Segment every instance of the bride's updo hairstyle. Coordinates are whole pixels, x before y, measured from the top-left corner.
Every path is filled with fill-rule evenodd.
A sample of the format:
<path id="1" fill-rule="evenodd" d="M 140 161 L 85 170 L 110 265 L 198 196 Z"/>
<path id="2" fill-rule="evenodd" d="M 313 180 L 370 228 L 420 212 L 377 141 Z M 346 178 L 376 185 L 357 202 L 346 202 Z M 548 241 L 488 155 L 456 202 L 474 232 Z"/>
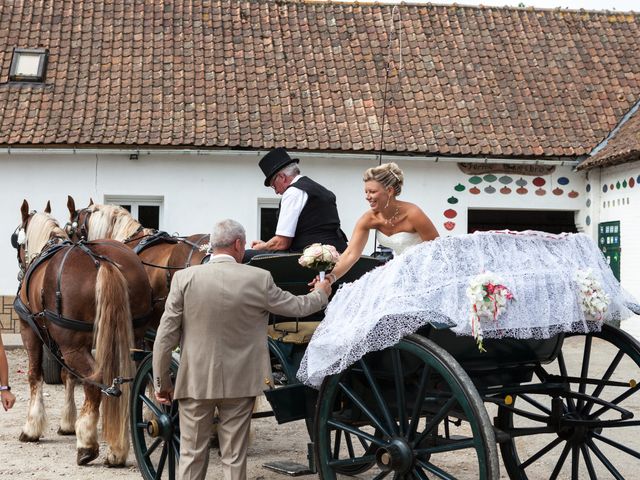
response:
<path id="1" fill-rule="evenodd" d="M 396 163 L 390 162 L 391 163 L 386 163 L 379 166 L 370 168 L 365 171 L 363 179 L 365 182 L 374 180 L 380 183 L 385 189 L 389 187 L 393 188 L 395 196 L 399 196 L 401 192 L 403 183 L 403 173 Z"/>

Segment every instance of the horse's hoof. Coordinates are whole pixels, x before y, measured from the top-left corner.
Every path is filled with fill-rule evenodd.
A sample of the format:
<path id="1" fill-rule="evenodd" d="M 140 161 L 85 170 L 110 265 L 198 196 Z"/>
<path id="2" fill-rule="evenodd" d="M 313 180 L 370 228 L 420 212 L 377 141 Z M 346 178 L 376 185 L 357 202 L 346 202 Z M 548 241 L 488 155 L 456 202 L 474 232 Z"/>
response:
<path id="1" fill-rule="evenodd" d="M 71 436 L 75 435 L 75 430 L 63 430 L 60 426 L 57 431 L 57 434 L 61 436 Z"/>
<path id="2" fill-rule="evenodd" d="M 22 431 L 19 437 L 19 441 L 24 442 L 37 442 L 39 441 L 39 437 L 33 437 L 28 435 L 23 432 Z"/>
<path id="3" fill-rule="evenodd" d="M 77 465 L 85 465 L 97 458 L 99 453 L 97 447 L 95 448 L 79 448 L 77 452 Z"/>
<path id="4" fill-rule="evenodd" d="M 126 464 L 125 462 L 119 463 L 110 463 L 112 462 L 108 459 L 105 460 L 105 465 L 110 468 L 123 468 L 127 465 Z"/>

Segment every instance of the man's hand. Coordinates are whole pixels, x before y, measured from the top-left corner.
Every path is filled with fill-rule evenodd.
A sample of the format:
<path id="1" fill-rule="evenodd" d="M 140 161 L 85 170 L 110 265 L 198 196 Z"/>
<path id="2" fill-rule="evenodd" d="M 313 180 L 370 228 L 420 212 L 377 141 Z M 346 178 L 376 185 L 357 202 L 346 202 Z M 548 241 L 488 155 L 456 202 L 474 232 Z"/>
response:
<path id="1" fill-rule="evenodd" d="M 255 250 L 262 250 L 266 249 L 266 242 L 264 242 L 260 240 L 253 240 L 251 244 L 251 248 Z"/>
<path id="2" fill-rule="evenodd" d="M 173 390 L 169 391 L 165 391 L 155 392 L 155 396 L 156 400 L 162 404 L 167 405 L 171 405 L 173 397 Z"/>
<path id="3" fill-rule="evenodd" d="M 313 290 L 315 291 L 319 290 L 323 290 L 326 294 L 329 297 L 332 291 L 331 286 L 331 284 L 329 280 L 325 278 L 325 280 L 321 281 L 316 281 L 313 286 Z"/>
<path id="4" fill-rule="evenodd" d="M 6 411 L 12 408 L 15 402 L 15 396 L 10 392 L 12 391 L 2 391 L 1 393 L 1 397 L 2 405 L 5 411 Z"/>

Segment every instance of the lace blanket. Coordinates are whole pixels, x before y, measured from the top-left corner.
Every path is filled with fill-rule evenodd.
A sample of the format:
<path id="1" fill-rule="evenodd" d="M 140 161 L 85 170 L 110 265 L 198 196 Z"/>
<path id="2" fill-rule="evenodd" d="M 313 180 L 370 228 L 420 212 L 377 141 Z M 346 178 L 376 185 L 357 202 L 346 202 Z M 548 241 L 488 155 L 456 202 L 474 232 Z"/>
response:
<path id="1" fill-rule="evenodd" d="M 483 272 L 493 272 L 513 294 L 514 298 L 496 321 L 485 321 L 482 325 L 484 337 L 547 338 L 561 332 L 588 332 L 600 328 L 602 321 L 622 320 L 633 314 L 626 306 L 636 301 L 622 290 L 596 244 L 585 234 L 552 235 L 539 232 L 505 232 L 480 233 L 442 238 L 416 245 L 386 264 L 366 274 L 356 281 L 341 287 L 327 308 L 325 317 L 311 339 L 297 376 L 303 383 L 318 387 L 325 376 L 340 372 L 370 351 L 383 350 L 432 320 L 448 323 L 457 335 L 471 335 L 470 310 L 472 306 L 466 291 L 473 279 Z M 588 270 L 611 300 L 603 318 L 596 321 L 585 316 L 576 279 L 577 272 Z"/>

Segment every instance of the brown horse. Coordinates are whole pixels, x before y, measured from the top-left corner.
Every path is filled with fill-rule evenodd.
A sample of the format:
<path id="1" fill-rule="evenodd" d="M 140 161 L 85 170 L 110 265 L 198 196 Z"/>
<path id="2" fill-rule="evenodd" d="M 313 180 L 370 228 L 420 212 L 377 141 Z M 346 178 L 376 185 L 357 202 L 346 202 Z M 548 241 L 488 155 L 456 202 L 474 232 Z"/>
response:
<path id="1" fill-rule="evenodd" d="M 64 228 L 73 241 L 84 239 L 90 241 L 100 239 L 111 239 L 122 242 L 138 254 L 145 266 L 153 292 L 154 304 L 152 326 L 157 328 L 162 315 L 173 275 L 178 270 L 201 263 L 206 254 L 206 245 L 209 241 L 209 234 L 197 234 L 186 237 L 171 236 L 167 233 L 145 228 L 125 208 L 115 205 L 95 204 L 91 201 L 88 207 L 77 210 L 73 198 L 69 195 L 67 205 L 70 215 L 70 220 Z"/>
<path id="2" fill-rule="evenodd" d="M 30 212 L 26 199 L 21 206 L 22 222 L 12 237 L 12 242 L 17 250 L 22 276 L 15 306 L 21 320 L 21 335 L 28 354 L 30 397 L 27 420 L 20 436 L 21 441 L 38 441 L 43 433 L 45 422 L 42 375 L 42 349 L 44 343 L 64 362 L 63 377 L 67 391 L 59 433 L 77 433 L 77 464 L 83 465 L 98 457 L 97 425 L 102 392 L 120 397 L 107 396 L 103 402 L 102 431 L 109 448 L 105 462 L 110 465 L 124 465 L 129 449 L 128 425 L 129 387 L 123 387 L 121 391 L 114 379 L 133 376 L 134 368 L 130 355 L 135 330 L 140 336 L 146 328 L 151 309 L 151 289 L 144 269 L 138 257 L 118 242 L 110 241 L 70 243 L 67 235 L 50 215 L 49 203 L 44 213 Z M 83 383 L 85 399 L 77 419 L 73 397 L 74 377 Z M 92 356 L 92 347 L 97 352 Z"/>

